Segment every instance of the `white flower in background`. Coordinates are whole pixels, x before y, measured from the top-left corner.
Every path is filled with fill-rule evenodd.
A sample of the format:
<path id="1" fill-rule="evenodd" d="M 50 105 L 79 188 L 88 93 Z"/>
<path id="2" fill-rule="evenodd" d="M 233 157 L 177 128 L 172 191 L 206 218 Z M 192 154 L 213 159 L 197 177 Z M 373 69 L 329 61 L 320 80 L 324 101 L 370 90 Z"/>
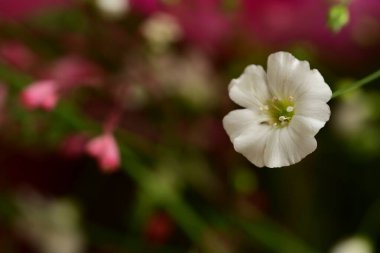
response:
<path id="1" fill-rule="evenodd" d="M 331 252 L 332 253 L 374 253 L 371 243 L 366 239 L 362 237 L 353 237 L 339 243 L 335 246 L 333 248 Z"/>
<path id="2" fill-rule="evenodd" d="M 216 84 L 218 84 L 218 80 L 212 67 L 208 59 L 200 53 L 192 51 L 185 54 L 180 57 L 177 55 L 166 53 L 152 58 L 151 64 L 152 66 L 152 70 L 162 90 L 168 95 L 172 95 L 177 96 L 182 99 L 185 103 L 196 109 L 203 108 L 201 109 L 212 108 L 217 102 L 217 93 Z"/>
<path id="3" fill-rule="evenodd" d="M 237 152 L 241 153 L 250 161 L 258 167 L 278 167 L 287 166 L 298 162 L 316 149 L 317 143 L 314 137 L 330 118 L 330 110 L 327 104 L 332 95 L 331 90 L 317 70 L 311 70 L 308 61 L 300 61 L 288 52 L 277 52 L 269 56 L 267 66 L 267 74 L 261 66 L 253 65 L 248 66 L 240 77 L 231 81 L 229 88 L 229 95 L 232 100 L 239 105 L 246 108 L 230 112 L 223 120 L 223 124 Z"/>
<path id="4" fill-rule="evenodd" d="M 71 201 L 67 200 L 48 200 L 37 194 L 31 194 L 24 196 L 20 196 L 16 201 L 17 207 L 19 212 L 19 216 L 15 224 L 18 232 L 32 243 L 40 253 L 79 253 L 83 252 L 84 244 L 84 239 L 79 227 L 79 211 Z"/>
<path id="5" fill-rule="evenodd" d="M 142 29 L 142 34 L 148 41 L 154 50 L 161 51 L 167 48 L 170 44 L 179 40 L 182 36 L 182 30 L 176 18 L 168 14 L 162 13 L 157 13 L 152 16 L 143 24 Z"/>
<path id="6" fill-rule="evenodd" d="M 117 18 L 121 17 L 127 13 L 130 7 L 130 5 L 129 0 L 95 0 L 98 8 L 104 14 L 108 17 L 113 18 Z"/>
<path id="7" fill-rule="evenodd" d="M 338 134 L 349 137 L 353 137 L 357 134 L 362 132 L 371 117 L 371 110 L 370 101 L 366 95 L 359 91 L 357 91 L 352 93 L 346 94 L 339 100 L 339 103 L 336 107 L 332 121 L 334 127 L 335 127 Z"/>

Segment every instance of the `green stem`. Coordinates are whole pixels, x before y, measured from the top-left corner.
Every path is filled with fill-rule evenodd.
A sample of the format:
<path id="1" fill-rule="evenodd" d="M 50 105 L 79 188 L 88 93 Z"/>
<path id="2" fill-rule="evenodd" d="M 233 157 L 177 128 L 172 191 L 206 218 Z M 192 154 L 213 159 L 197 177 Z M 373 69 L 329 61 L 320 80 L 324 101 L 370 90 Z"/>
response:
<path id="1" fill-rule="evenodd" d="M 332 96 L 332 98 L 334 98 L 352 91 L 357 89 L 370 82 L 380 77 L 380 70 L 377 70 L 377 71 L 360 80 L 356 82 L 351 86 L 347 88 L 340 89 L 334 92 Z"/>
<path id="2" fill-rule="evenodd" d="M 165 208 L 167 212 L 171 215 L 184 230 L 187 235 L 195 242 L 199 242 L 202 238 L 204 232 L 208 229 L 208 225 L 193 209 L 193 208 L 186 203 L 183 198 L 180 197 L 175 199 L 165 202 Z"/>

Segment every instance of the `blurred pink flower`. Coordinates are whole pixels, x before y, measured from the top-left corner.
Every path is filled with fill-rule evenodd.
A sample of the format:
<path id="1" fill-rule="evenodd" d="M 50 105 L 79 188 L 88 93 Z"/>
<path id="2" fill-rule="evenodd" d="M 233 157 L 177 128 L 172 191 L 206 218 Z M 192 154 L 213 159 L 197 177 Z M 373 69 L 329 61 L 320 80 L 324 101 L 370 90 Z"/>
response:
<path id="1" fill-rule="evenodd" d="M 380 51 L 378 45 L 380 38 L 378 31 L 380 28 L 380 1 L 374 0 L 355 0 L 349 1 L 350 21 L 339 33 L 335 33 L 328 29 L 327 24 L 327 15 L 329 8 L 335 1 L 293 0 L 268 0 L 264 1 L 258 0 L 243 0 L 240 8 L 239 23 L 238 27 L 242 27 L 244 33 L 253 40 L 261 43 L 267 48 L 300 47 L 307 46 L 316 55 L 328 64 L 352 69 L 357 71 L 361 66 L 370 64 L 371 61 L 376 62 Z"/>
<path id="2" fill-rule="evenodd" d="M 41 10 L 53 7 L 60 7 L 68 4 L 72 2 L 71 0 L 0 0 L 0 19 L 21 19 L 29 16 Z"/>
<path id="3" fill-rule="evenodd" d="M 120 164 L 120 156 L 118 146 L 115 139 L 113 135 L 109 133 L 104 133 L 104 134 L 90 140 L 87 145 L 86 148 L 87 153 L 97 159 L 99 165 L 103 172 L 112 172 L 117 170 Z"/>
<path id="4" fill-rule="evenodd" d="M 73 158 L 80 156 L 84 154 L 86 150 L 86 146 L 88 141 L 88 139 L 85 135 L 81 134 L 72 134 L 74 135 L 70 135 L 65 138 L 61 145 L 60 150 L 62 154 L 68 157 Z"/>
<path id="5" fill-rule="evenodd" d="M 22 92 L 20 96 L 22 104 L 27 108 L 30 109 L 42 108 L 48 111 L 52 110 L 56 105 L 58 101 L 57 83 L 53 80 L 44 80 L 38 81 L 33 83 L 25 88 Z"/>
<path id="6" fill-rule="evenodd" d="M 147 221 L 146 225 L 145 226 L 145 235 L 149 241 L 150 243 L 159 245 L 164 243 L 167 242 L 170 237 L 173 233 L 175 228 L 173 222 L 170 217 L 166 214 L 161 212 L 157 212 L 152 215 Z"/>
<path id="7" fill-rule="evenodd" d="M 218 0 L 194 0 L 190 1 L 180 0 L 169 0 L 165 1 L 151 0 L 131 0 L 131 5 L 133 9 L 144 14 L 151 14 L 157 11 L 170 14 L 177 19 L 184 32 L 184 37 L 193 45 L 202 49 L 206 52 L 212 54 L 216 53 L 229 37 L 231 30 L 231 23 L 227 15 L 223 11 L 222 1 Z"/>
<path id="8" fill-rule="evenodd" d="M 36 57 L 32 51 L 23 44 L 19 42 L 13 41 L 3 43 L 0 47 L 0 60 L 8 64 L 25 71 L 25 70 L 29 70 L 36 62 Z"/>
<path id="9" fill-rule="evenodd" d="M 241 27 L 247 30 L 248 34 L 252 36 L 252 38 L 266 42 L 281 43 L 286 43 L 290 41 L 298 41 L 313 33 L 317 29 L 321 28 L 326 30 L 325 26 L 327 11 L 327 5 L 323 1 L 303 0 L 289 0 L 285 1 L 281 0 L 268 0 L 264 1 L 258 0 L 242 0 L 240 21 L 242 21 Z"/>
<path id="10" fill-rule="evenodd" d="M 228 40 L 231 30 L 231 26 L 230 21 L 222 9 L 222 1 L 218 0 L 194 0 L 190 1 L 180 1 L 180 3 L 168 6 L 167 11 L 177 18 L 183 29 L 185 37 L 191 43 L 207 52 L 212 54 L 217 52 L 224 43 Z"/>
<path id="11" fill-rule="evenodd" d="M 53 63 L 51 68 L 47 71 L 46 75 L 50 78 L 56 80 L 60 84 L 61 88 L 68 88 L 73 86 L 82 85 L 95 85 L 101 82 L 103 77 L 103 73 L 99 66 L 85 59 L 78 56 L 67 56 Z"/>
<path id="12" fill-rule="evenodd" d="M 342 66 L 349 67 L 354 71 L 360 70 L 364 66 L 378 63 L 380 36 L 378 32 L 380 28 L 380 1 L 374 0 L 351 0 L 348 6 L 350 15 L 350 19 L 348 23 L 338 34 L 334 34 L 325 27 L 317 29 L 312 34 L 312 40 L 319 48 L 321 56 L 328 62 L 335 64 L 341 68 Z"/>
<path id="13" fill-rule="evenodd" d="M 5 110 L 6 102 L 8 94 L 7 86 L 4 83 L 0 82 L 0 124 L 2 124 L 5 118 L 6 112 Z"/>
<path id="14" fill-rule="evenodd" d="M 150 14 L 153 12 L 154 12 L 161 8 L 160 7 L 161 5 L 159 0 L 130 0 L 130 2 L 132 9 L 143 14 Z"/>

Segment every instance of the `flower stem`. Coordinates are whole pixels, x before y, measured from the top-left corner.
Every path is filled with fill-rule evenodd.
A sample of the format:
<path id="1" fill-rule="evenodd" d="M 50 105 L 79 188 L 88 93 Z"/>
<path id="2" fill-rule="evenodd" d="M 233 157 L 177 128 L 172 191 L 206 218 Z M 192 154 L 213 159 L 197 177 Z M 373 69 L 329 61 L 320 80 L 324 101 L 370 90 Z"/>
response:
<path id="1" fill-rule="evenodd" d="M 370 82 L 380 77 L 380 70 L 377 70 L 377 71 L 356 82 L 351 86 L 347 88 L 340 89 L 334 92 L 332 96 L 332 98 L 334 98 L 352 91 L 357 89 Z"/>

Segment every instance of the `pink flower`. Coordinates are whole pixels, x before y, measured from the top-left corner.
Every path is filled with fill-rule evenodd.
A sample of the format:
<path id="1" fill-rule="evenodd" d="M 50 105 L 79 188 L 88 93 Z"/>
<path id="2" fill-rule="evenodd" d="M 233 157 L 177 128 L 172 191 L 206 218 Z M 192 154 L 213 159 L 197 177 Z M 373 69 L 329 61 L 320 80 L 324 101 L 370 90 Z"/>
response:
<path id="1" fill-rule="evenodd" d="M 4 83 L 0 82 L 0 123 L 1 125 L 6 117 L 6 114 L 5 107 L 8 94 L 7 86 Z"/>
<path id="2" fill-rule="evenodd" d="M 304 45 L 311 48 L 312 54 L 329 65 L 334 65 L 341 69 L 343 67 L 357 71 L 360 66 L 367 66 L 376 63 L 378 57 L 380 37 L 377 32 L 380 26 L 380 1 L 374 0 L 349 1 L 348 5 L 350 16 L 349 22 L 339 33 L 335 33 L 328 29 L 326 22 L 326 16 L 333 3 L 338 3 L 339 1 L 290 0 L 242 0 L 240 6 L 237 18 L 239 22 L 237 26 L 242 29 L 241 33 L 247 36 L 256 43 L 259 42 L 263 47 L 275 49 L 281 48 L 304 47 Z M 258 45 L 253 42 L 252 45 Z"/>
<path id="3" fill-rule="evenodd" d="M 78 56 L 68 56 L 56 61 L 48 71 L 47 76 L 58 81 L 62 87 L 69 87 L 84 84 L 89 84 L 87 85 L 97 84 L 101 82 L 103 75 L 102 70 L 95 64 L 85 59 Z"/>
<path id="4" fill-rule="evenodd" d="M 62 154 L 70 158 L 75 158 L 80 156 L 84 154 L 86 150 L 86 146 L 88 141 L 88 139 L 85 135 L 81 134 L 75 134 L 67 136 L 61 144 L 60 150 Z"/>
<path id="5" fill-rule="evenodd" d="M 229 39 L 232 30 L 231 21 L 227 14 L 223 9 L 222 1 L 218 0 L 202 0 L 180 1 L 139 0 L 131 0 L 131 5 L 133 9 L 144 14 L 152 15 L 152 13 L 158 12 L 167 13 L 175 18 L 181 26 L 186 40 L 193 45 L 201 49 L 207 53 L 212 54 L 218 53 L 223 47 Z"/>
<path id="6" fill-rule="evenodd" d="M 193 0 L 191 1 L 180 1 L 180 3 L 168 6 L 167 11 L 177 18 L 183 29 L 187 40 L 194 45 L 211 54 L 217 53 L 227 42 L 232 31 L 230 21 L 222 7 L 221 1 L 215 0 Z"/>
<path id="7" fill-rule="evenodd" d="M 58 101 L 57 83 L 53 80 L 44 80 L 42 81 L 38 81 L 30 85 L 23 90 L 21 94 L 21 101 L 24 106 L 29 109 L 33 109 L 40 108 L 44 109 L 48 111 L 52 110 L 56 105 Z"/>
<path id="8" fill-rule="evenodd" d="M 130 0 L 130 2 L 132 9 L 143 14 L 152 14 L 150 13 L 157 11 L 159 8 L 160 10 L 161 5 L 159 0 Z"/>
<path id="9" fill-rule="evenodd" d="M 1 45 L 0 48 L 0 58 L 6 63 L 22 70 L 28 70 L 34 65 L 36 61 L 36 57 L 31 50 L 21 43 L 12 41 L 13 42 L 7 42 Z"/>
<path id="10" fill-rule="evenodd" d="M 14 19 L 12 20 L 22 19 L 27 17 L 40 11 L 48 8 L 64 6 L 70 4 L 71 0 L 29 0 L 25 1 L 21 0 L 0 0 L 0 17 L 4 19 Z"/>
<path id="11" fill-rule="evenodd" d="M 87 153 L 97 159 L 99 165 L 103 172 L 112 172 L 117 170 L 120 164 L 120 159 L 119 150 L 115 139 L 113 135 L 109 133 L 104 133 L 104 134 L 93 139 L 88 142 L 86 148 Z"/>
<path id="12" fill-rule="evenodd" d="M 289 0 L 285 1 L 281 0 L 268 0 L 264 1 L 258 0 L 243 0 L 241 7 L 241 14 L 240 18 L 243 23 L 241 25 L 246 32 L 254 38 L 264 42 L 269 42 L 277 44 L 284 44 L 296 41 L 303 40 L 321 28 L 325 29 L 327 6 L 323 1 L 303 0 Z"/>

